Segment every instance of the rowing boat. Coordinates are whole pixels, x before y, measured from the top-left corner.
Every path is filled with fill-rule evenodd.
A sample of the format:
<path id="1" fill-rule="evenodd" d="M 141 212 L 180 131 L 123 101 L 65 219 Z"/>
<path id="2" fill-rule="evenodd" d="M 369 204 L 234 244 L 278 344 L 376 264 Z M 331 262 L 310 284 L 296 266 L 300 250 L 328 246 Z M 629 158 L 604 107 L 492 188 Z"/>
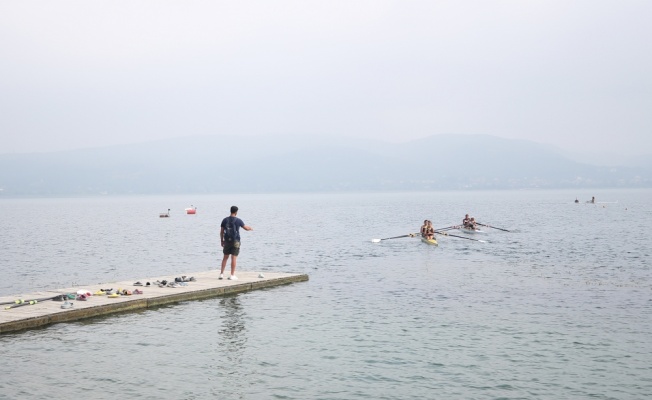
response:
<path id="1" fill-rule="evenodd" d="M 438 245 L 437 240 L 434 238 L 430 239 L 423 237 L 421 237 L 421 241 L 429 245 Z"/>
<path id="2" fill-rule="evenodd" d="M 462 232 L 470 234 L 481 233 L 486 233 L 478 228 L 467 227 L 463 226 L 458 226 L 460 227 L 456 228 Z"/>

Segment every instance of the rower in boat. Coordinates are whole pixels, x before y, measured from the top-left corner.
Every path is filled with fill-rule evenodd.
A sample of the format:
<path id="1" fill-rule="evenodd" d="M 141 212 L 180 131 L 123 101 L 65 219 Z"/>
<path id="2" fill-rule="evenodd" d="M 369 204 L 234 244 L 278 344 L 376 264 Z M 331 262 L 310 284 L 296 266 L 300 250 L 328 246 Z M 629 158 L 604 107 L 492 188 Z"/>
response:
<path id="1" fill-rule="evenodd" d="M 437 241 L 434 236 L 435 230 L 433 226 L 431 221 L 427 220 L 425 222 L 425 228 L 422 232 L 422 234 L 421 241 L 427 244 L 432 245 L 438 245 Z"/>
<path id="2" fill-rule="evenodd" d="M 465 227 L 467 227 L 469 223 L 470 219 L 469 214 L 466 214 L 462 222 L 462 226 Z"/>
<path id="3" fill-rule="evenodd" d="M 464 220 L 462 225 L 457 227 L 457 229 L 461 230 L 462 232 L 469 233 L 480 233 L 484 232 L 480 230 L 477 226 L 477 222 L 476 222 L 474 217 L 468 217 L 468 213 Z"/>
<path id="4" fill-rule="evenodd" d="M 422 227 L 420 229 L 420 233 L 422 237 L 425 237 L 426 233 L 426 231 L 428 224 L 428 220 L 424 220 Z"/>
<path id="5" fill-rule="evenodd" d="M 477 226 L 474 217 L 469 217 L 469 214 L 466 214 L 466 215 L 462 222 L 462 227 L 471 230 L 476 230 L 477 228 Z"/>
<path id="6" fill-rule="evenodd" d="M 431 221 L 429 220 L 428 219 L 426 226 L 425 233 L 424 237 L 429 240 L 435 239 L 434 238 L 434 233 L 435 231 Z"/>

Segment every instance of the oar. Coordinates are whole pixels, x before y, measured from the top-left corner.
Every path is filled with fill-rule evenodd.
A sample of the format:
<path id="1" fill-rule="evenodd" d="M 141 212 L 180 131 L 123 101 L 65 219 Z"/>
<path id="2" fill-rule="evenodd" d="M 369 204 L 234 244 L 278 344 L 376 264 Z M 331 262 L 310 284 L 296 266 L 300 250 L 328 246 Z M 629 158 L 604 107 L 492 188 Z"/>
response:
<path id="1" fill-rule="evenodd" d="M 439 234 L 447 236 L 469 240 L 476 241 L 483 243 L 486 243 L 486 241 L 482 240 L 474 239 L 462 236 L 455 235 L 444 232 L 435 231 L 436 234 Z"/>
<path id="2" fill-rule="evenodd" d="M 511 232 L 510 231 L 502 228 L 498 228 L 493 226 L 488 225 L 477 222 L 475 223 L 478 225 L 483 226 L 491 228 L 496 229 L 507 232 Z"/>
<path id="3" fill-rule="evenodd" d="M 438 229 L 435 231 L 445 231 L 450 230 L 457 229 L 460 227 L 456 225 L 453 226 L 451 226 L 443 228 Z"/>
<path id="4" fill-rule="evenodd" d="M 420 233 L 412 233 L 408 234 L 399 236 L 386 238 L 378 239 L 374 239 L 370 240 L 374 243 L 377 243 L 383 240 L 396 239 L 396 238 L 413 237 L 418 234 Z"/>
<path id="5" fill-rule="evenodd" d="M 25 300 L 19 299 L 14 302 L 16 303 L 6 307 L 5 306 L 5 310 L 9 310 L 10 309 L 28 305 L 33 305 L 38 303 L 39 302 L 48 300 L 52 300 L 61 296 L 62 295 L 58 295 L 56 296 L 48 297 L 44 298 L 28 300 Z"/>
<path id="6" fill-rule="evenodd" d="M 15 299 L 17 300 L 2 302 L 0 302 L 0 305 L 13 304 L 21 304 L 26 300 L 20 299 Z"/>

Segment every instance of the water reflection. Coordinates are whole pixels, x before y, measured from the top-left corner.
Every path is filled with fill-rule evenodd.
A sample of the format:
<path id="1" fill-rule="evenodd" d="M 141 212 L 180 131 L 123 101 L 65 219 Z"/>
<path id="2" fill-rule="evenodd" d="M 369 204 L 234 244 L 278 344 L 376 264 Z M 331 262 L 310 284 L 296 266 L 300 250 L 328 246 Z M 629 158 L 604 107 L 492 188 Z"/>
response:
<path id="1" fill-rule="evenodd" d="M 242 363 L 244 350 L 247 340 L 245 323 L 244 323 L 246 315 L 238 296 L 223 297 L 220 301 L 220 305 L 224 310 L 224 320 L 218 335 L 219 339 L 218 344 L 225 355 L 228 361 L 237 367 Z"/>

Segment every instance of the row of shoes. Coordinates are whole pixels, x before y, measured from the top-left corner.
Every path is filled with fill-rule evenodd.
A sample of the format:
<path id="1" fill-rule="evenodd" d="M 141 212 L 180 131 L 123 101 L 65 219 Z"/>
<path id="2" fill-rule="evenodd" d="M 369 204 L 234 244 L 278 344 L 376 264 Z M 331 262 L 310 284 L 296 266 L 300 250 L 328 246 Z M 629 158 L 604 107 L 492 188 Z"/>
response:
<path id="1" fill-rule="evenodd" d="M 176 282 L 164 280 L 163 281 L 159 281 L 155 282 L 157 283 L 159 287 L 163 287 L 176 288 L 182 286 L 186 286 L 189 284 L 186 282 Z"/>
<path id="2" fill-rule="evenodd" d="M 100 289 L 97 293 L 96 291 L 95 295 L 106 295 L 113 298 L 118 297 L 123 295 L 142 294 L 143 294 L 143 291 L 139 289 L 136 289 L 132 291 L 127 289 L 120 289 L 115 290 L 112 288 L 108 289 Z"/>
<path id="3" fill-rule="evenodd" d="M 134 294 L 141 294 L 145 293 L 141 290 L 139 289 L 130 290 L 126 289 L 118 289 L 116 293 L 115 294 L 119 295 L 126 296 Z"/>
<path id="4" fill-rule="evenodd" d="M 68 309 L 73 307 L 73 303 L 67 300 L 87 301 L 92 295 L 92 293 L 81 290 L 76 294 L 70 293 L 57 296 L 52 300 L 59 301 L 64 301 L 64 303 L 60 305 L 62 309 Z M 107 297 L 114 298 L 127 295 L 138 295 L 144 293 L 142 290 L 138 289 L 133 290 L 133 291 L 125 289 L 118 289 L 115 292 L 113 288 L 108 289 L 101 289 L 96 292 L 95 295 L 107 295 Z"/>
<path id="5" fill-rule="evenodd" d="M 197 279 L 193 277 L 182 276 L 180 277 L 176 277 L 173 282 L 165 280 L 153 282 L 158 286 L 161 287 L 171 287 L 186 286 L 188 282 L 193 282 Z M 149 287 L 153 284 L 147 281 L 144 285 L 142 282 L 138 281 L 133 284 L 135 286 L 142 286 Z M 176 283 L 176 286 L 169 284 Z"/>
<path id="6" fill-rule="evenodd" d="M 131 290 L 125 289 L 118 289 L 118 290 L 109 294 L 108 297 L 113 298 L 121 297 L 122 296 L 139 295 L 144 293 L 142 290 L 138 289 Z"/>

